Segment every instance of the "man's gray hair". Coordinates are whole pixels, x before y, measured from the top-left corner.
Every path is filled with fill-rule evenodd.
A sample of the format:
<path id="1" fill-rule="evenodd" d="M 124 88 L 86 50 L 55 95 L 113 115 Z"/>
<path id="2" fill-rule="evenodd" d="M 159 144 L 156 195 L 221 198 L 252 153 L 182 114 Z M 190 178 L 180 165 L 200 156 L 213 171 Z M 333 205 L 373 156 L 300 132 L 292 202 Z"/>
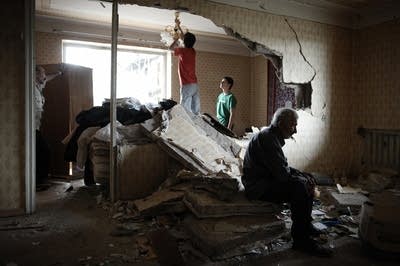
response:
<path id="1" fill-rule="evenodd" d="M 284 121 L 290 119 L 298 119 L 298 115 L 296 111 L 294 109 L 286 107 L 282 108 L 277 109 L 273 116 L 271 123 L 272 126 L 278 127 L 278 123 L 281 121 Z"/>

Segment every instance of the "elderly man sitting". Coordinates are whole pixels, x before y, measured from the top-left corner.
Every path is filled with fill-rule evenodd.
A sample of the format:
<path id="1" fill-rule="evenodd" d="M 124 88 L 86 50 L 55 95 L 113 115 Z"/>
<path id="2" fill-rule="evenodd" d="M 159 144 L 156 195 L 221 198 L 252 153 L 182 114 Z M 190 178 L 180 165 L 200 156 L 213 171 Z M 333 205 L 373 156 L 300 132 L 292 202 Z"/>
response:
<path id="1" fill-rule="evenodd" d="M 246 151 L 244 160 L 242 181 L 245 188 L 246 195 L 249 199 L 269 201 L 279 203 L 285 202 L 290 203 L 292 223 L 291 233 L 293 240 L 293 249 L 320 256 L 328 256 L 332 254 L 332 250 L 325 248 L 314 241 L 311 236 L 314 232 L 311 222 L 312 220 L 311 215 L 315 184 L 314 179 L 310 174 L 304 173 L 288 166 L 287 160 L 283 152 L 282 148 L 285 143 L 285 139 L 291 138 L 297 131 L 296 127 L 297 125 L 298 115 L 296 111 L 290 108 L 281 108 L 276 111 L 274 115 L 270 126 L 256 134 L 251 140 Z"/>

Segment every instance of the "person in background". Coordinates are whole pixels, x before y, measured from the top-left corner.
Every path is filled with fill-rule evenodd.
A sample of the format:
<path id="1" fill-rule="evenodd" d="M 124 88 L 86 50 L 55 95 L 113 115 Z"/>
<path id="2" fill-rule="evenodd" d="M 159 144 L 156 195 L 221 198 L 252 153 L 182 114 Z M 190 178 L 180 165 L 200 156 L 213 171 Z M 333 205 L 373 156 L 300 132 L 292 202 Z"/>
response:
<path id="1" fill-rule="evenodd" d="M 45 98 L 43 92 L 47 82 L 62 74 L 62 72 L 60 71 L 50 74 L 46 74 L 45 69 L 40 66 L 36 66 L 36 75 L 34 93 L 35 116 L 36 142 L 36 186 L 39 187 L 47 182 L 48 175 L 49 171 L 50 155 L 50 149 L 48 144 L 41 134 L 40 130 L 42 114 L 44 110 Z"/>
<path id="2" fill-rule="evenodd" d="M 243 172 L 242 181 L 245 188 L 245 192 L 247 197 L 252 200 L 261 200 L 278 203 L 286 202 L 290 204 L 292 224 L 291 233 L 293 240 L 293 249 L 314 255 L 321 256 L 331 256 L 332 250 L 324 247 L 316 242 L 312 237 L 319 232 L 313 228 L 311 223 L 312 219 L 311 215 L 315 189 L 315 180 L 311 175 L 290 167 L 284 154 L 282 148 L 285 143 L 285 139 L 292 138 L 293 134 L 297 133 L 297 125 L 298 115 L 296 111 L 290 108 L 280 108 L 275 112 L 270 126 L 262 130 L 252 137 L 248 145 L 245 155 L 243 166 Z"/>
<path id="3" fill-rule="evenodd" d="M 178 18 L 175 20 L 176 26 L 177 34 L 175 34 L 173 43 L 170 45 L 169 49 L 174 51 L 174 55 L 177 56 L 179 61 L 178 66 L 178 72 L 180 83 L 180 104 L 184 106 L 186 110 L 190 111 L 196 115 L 200 113 L 200 102 L 199 89 L 197 81 L 196 70 L 196 52 L 193 47 L 196 41 L 195 35 L 189 32 L 183 34 L 182 30 L 180 26 L 180 21 Z M 179 47 L 179 39 L 183 39 L 184 47 Z"/>
<path id="4" fill-rule="evenodd" d="M 234 81 L 231 77 L 225 76 L 221 81 L 219 86 L 222 91 L 217 99 L 216 109 L 216 113 L 218 121 L 223 125 L 232 131 L 234 124 L 235 112 L 237 101 L 235 97 L 231 91 L 232 87 L 233 87 Z"/>

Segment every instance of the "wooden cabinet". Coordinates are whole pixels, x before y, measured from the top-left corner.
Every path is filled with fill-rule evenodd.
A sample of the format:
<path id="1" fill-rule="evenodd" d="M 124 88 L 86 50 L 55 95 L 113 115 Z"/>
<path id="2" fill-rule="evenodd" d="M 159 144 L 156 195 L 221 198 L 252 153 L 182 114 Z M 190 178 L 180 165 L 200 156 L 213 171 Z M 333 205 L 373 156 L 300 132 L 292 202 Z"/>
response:
<path id="1" fill-rule="evenodd" d="M 50 175 L 54 177 L 67 177 L 69 174 L 69 163 L 64 160 L 65 145 L 61 142 L 76 126 L 75 118 L 82 110 L 89 109 L 93 106 L 93 96 L 92 73 L 92 69 L 80 66 L 67 64 L 52 64 L 48 65 L 42 65 L 48 74 L 61 70 L 63 74 L 48 82 L 44 90 L 45 104 L 40 129 L 43 135 L 50 147 L 51 154 L 50 171 Z"/>

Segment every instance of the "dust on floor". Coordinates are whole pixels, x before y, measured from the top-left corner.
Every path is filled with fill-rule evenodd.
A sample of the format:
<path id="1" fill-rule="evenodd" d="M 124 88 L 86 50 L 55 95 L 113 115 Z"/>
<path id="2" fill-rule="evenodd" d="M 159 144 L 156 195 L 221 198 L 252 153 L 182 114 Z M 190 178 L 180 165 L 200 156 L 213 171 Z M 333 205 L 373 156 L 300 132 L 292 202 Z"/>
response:
<path id="1" fill-rule="evenodd" d="M 168 265 L 158 261 L 156 256 L 151 256 L 141 249 L 138 239 L 144 232 L 119 236 L 114 235 L 117 223 L 108 209 L 104 209 L 102 204 L 98 204 L 96 200 L 102 191 L 97 187 L 85 187 L 82 180 L 69 182 L 54 182 L 48 190 L 37 193 L 37 209 L 36 214 L 5 218 L 0 218 L 0 265 L 132 265 Z M 185 265 L 379 265 L 397 265 L 395 261 L 372 258 L 363 253 L 359 240 L 346 237 L 335 240 L 335 255 L 331 258 L 316 258 L 292 250 L 289 243 L 278 251 L 265 256 L 243 256 L 224 261 L 206 261 L 192 257 L 187 261 L 185 257 Z"/>

